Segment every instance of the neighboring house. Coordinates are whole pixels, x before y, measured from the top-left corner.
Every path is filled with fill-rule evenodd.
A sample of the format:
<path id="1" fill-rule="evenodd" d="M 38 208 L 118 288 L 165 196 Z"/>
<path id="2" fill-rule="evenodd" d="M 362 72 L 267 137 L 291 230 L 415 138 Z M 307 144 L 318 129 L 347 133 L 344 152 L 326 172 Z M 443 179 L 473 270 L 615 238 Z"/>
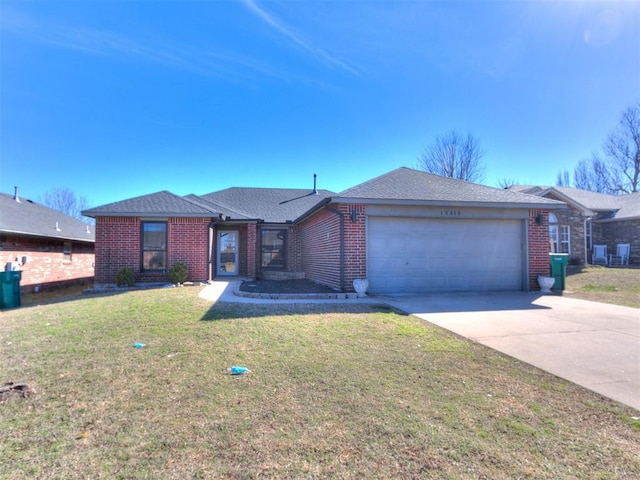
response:
<path id="1" fill-rule="evenodd" d="M 620 195 L 610 195 L 568 187 L 520 187 L 511 187 L 518 191 L 565 202 L 569 208 L 550 216 L 550 251 L 569 254 L 571 263 L 580 265 L 592 262 L 593 245 L 606 245 L 610 254 L 615 254 L 617 244 L 630 244 L 630 254 L 629 263 L 640 263 L 640 193 Z"/>
<path id="2" fill-rule="evenodd" d="M 96 219 L 96 284 L 111 284 L 121 267 L 133 267 L 138 282 L 166 282 L 168 269 L 176 262 L 186 262 L 191 281 L 209 281 L 217 277 L 279 278 L 305 278 L 341 291 L 353 291 L 352 283 L 355 278 L 368 278 L 370 293 L 451 291 L 538 290 L 536 276 L 549 274 L 547 214 L 566 207 L 564 203 L 531 195 L 483 186 L 406 168 L 401 168 L 337 194 L 329 191 L 257 188 L 232 188 L 204 195 L 179 196 L 164 191 L 93 208 L 82 213 Z"/>
<path id="3" fill-rule="evenodd" d="M 31 291 L 67 285 L 71 283 L 93 281 L 94 273 L 94 250 L 95 236 L 89 224 L 27 199 L 19 198 L 17 187 L 14 196 L 0 193 L 0 259 L 2 270 L 11 269 L 18 269 L 22 271 L 21 284 L 22 291 Z"/>

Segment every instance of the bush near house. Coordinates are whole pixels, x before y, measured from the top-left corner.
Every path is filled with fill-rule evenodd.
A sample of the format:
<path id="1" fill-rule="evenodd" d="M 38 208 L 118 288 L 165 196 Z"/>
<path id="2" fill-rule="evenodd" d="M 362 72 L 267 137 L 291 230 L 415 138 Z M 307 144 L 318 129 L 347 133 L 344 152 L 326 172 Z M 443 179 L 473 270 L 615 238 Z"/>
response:
<path id="1" fill-rule="evenodd" d="M 129 267 L 120 268 L 116 274 L 115 284 L 119 287 L 132 287 L 135 283 L 135 274 L 133 269 Z"/>
<path id="2" fill-rule="evenodd" d="M 185 263 L 181 262 L 176 262 L 170 269 L 168 273 L 169 278 L 172 284 L 182 284 L 186 282 L 188 278 L 188 268 Z"/>

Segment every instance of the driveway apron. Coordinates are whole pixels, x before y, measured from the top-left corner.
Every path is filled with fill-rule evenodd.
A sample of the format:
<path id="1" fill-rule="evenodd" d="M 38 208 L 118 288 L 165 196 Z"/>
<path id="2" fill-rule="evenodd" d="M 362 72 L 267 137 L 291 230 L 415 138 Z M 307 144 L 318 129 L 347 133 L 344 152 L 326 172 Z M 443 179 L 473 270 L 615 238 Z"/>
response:
<path id="1" fill-rule="evenodd" d="M 417 296 L 380 296 L 375 298 L 418 317 L 603 395 L 640 410 L 640 309 L 580 300 L 554 295 L 543 295 L 521 292 L 493 293 L 480 293 L 430 294 Z"/>

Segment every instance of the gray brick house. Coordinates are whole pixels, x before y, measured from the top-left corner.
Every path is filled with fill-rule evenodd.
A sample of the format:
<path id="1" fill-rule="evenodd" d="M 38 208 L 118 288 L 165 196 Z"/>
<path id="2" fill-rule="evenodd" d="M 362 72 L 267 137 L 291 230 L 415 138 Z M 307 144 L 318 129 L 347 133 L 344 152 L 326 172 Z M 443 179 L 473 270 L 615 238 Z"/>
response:
<path id="1" fill-rule="evenodd" d="M 564 202 L 570 207 L 564 210 L 555 211 L 549 216 L 550 239 L 550 251 L 570 254 L 570 263 L 578 265 L 588 264 L 592 262 L 593 245 L 606 245 L 609 253 L 614 255 L 617 244 L 630 244 L 629 264 L 640 264 L 640 193 L 621 195 L 610 195 L 568 187 L 517 186 L 510 189 Z"/>

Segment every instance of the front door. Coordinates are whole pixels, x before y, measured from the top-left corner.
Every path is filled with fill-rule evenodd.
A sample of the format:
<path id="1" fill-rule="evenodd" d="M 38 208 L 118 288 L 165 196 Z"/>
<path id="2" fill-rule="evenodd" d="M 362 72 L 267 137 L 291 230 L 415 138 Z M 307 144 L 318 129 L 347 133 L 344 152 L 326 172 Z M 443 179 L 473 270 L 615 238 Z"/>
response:
<path id="1" fill-rule="evenodd" d="M 239 233 L 238 231 L 217 231 L 217 253 L 216 257 L 217 271 L 217 275 L 238 275 L 238 267 Z"/>

